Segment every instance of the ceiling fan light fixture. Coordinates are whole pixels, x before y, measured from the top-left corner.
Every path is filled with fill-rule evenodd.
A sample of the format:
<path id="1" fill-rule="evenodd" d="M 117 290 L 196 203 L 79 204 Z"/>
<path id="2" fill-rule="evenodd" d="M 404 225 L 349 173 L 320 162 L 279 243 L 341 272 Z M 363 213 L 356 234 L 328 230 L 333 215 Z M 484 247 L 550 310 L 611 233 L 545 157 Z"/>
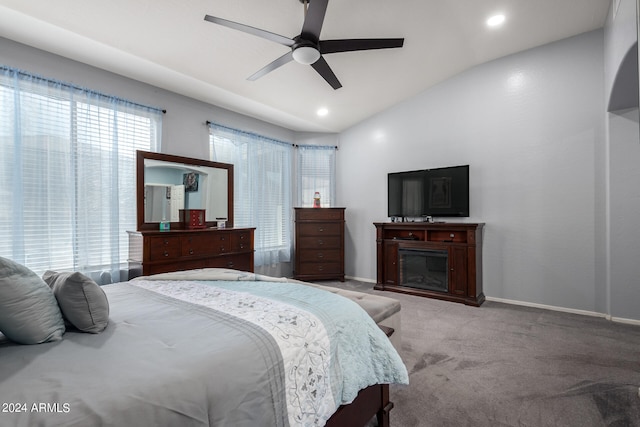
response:
<path id="1" fill-rule="evenodd" d="M 309 65 L 315 63 L 321 57 L 320 52 L 316 48 L 309 46 L 302 46 L 295 49 L 292 54 L 295 61 L 301 64 L 305 65 Z"/>

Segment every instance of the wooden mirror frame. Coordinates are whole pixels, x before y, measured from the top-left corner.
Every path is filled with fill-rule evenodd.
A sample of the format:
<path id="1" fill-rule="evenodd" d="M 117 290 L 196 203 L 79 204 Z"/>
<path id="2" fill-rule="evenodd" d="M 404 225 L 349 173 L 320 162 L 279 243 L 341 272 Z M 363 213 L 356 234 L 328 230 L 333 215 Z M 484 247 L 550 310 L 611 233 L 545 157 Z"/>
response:
<path id="1" fill-rule="evenodd" d="M 201 166 L 223 169 L 227 170 L 227 216 L 226 227 L 232 228 L 234 225 L 233 209 L 234 179 L 234 168 L 232 164 L 222 163 L 205 160 L 153 152 L 149 152 L 138 150 L 136 158 L 136 187 L 137 209 L 137 230 L 159 230 L 159 223 L 149 223 L 145 222 L 144 208 L 145 182 L 145 159 L 190 165 Z M 170 229 L 185 229 L 184 224 L 177 222 L 170 222 Z M 216 221 L 206 221 L 206 227 L 214 227 L 217 225 Z"/>

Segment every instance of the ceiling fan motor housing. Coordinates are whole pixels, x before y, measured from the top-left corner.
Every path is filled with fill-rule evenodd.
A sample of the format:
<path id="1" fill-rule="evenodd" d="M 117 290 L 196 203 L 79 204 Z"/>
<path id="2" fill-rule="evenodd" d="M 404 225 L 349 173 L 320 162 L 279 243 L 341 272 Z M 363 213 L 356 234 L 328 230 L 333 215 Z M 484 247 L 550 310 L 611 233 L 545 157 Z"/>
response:
<path id="1" fill-rule="evenodd" d="M 321 56 L 318 44 L 312 42 L 308 40 L 304 40 L 299 36 L 294 38 L 295 42 L 293 46 L 291 46 L 293 58 L 295 61 L 301 64 L 308 65 L 315 63 Z"/>

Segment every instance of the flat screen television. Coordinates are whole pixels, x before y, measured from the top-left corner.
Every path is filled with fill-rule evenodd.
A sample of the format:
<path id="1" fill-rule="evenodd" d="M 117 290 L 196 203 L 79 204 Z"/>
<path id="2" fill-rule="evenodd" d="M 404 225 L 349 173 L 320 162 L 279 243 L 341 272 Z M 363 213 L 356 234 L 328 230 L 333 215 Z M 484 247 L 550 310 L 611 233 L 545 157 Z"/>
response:
<path id="1" fill-rule="evenodd" d="M 469 217 L 469 165 L 458 166 L 390 173 L 388 175 L 388 216 L 394 218 L 433 217 Z"/>

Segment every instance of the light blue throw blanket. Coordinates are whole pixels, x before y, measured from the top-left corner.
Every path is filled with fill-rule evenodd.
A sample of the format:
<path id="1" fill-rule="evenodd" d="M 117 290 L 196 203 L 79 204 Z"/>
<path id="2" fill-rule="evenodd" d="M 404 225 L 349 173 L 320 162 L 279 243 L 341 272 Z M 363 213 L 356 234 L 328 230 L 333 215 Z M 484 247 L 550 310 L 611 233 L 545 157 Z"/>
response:
<path id="1" fill-rule="evenodd" d="M 374 384 L 387 383 L 408 384 L 408 373 L 399 355 L 387 337 L 364 310 L 353 301 L 335 294 L 297 283 L 216 281 L 208 283 L 214 286 L 236 291 L 251 293 L 265 298 L 274 299 L 297 307 L 312 313 L 321 320 L 330 338 L 331 353 L 335 354 L 343 380 L 342 384 L 332 384 L 334 396 L 339 397 L 337 404 L 347 404 L 352 402 L 360 390 Z"/>

